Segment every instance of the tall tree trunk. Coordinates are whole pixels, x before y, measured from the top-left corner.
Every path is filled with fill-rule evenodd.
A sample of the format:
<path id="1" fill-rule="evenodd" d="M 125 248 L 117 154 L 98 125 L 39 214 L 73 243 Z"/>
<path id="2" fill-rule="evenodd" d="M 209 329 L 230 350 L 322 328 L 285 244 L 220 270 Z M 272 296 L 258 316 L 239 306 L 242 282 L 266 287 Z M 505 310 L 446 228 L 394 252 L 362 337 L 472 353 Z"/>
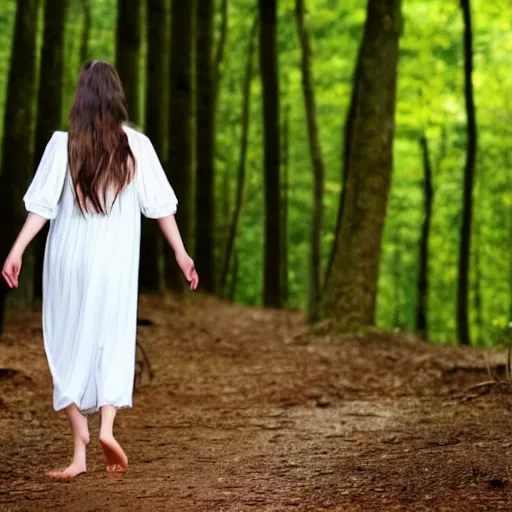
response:
<path id="1" fill-rule="evenodd" d="M 116 67 L 121 79 L 125 93 L 128 111 L 131 122 L 137 125 L 141 124 L 140 105 L 140 87 L 141 71 L 140 66 L 142 34 L 141 19 L 142 21 L 142 0 L 118 0 L 118 7 L 116 37 Z"/>
<path id="2" fill-rule="evenodd" d="M 36 43 L 39 0 L 18 0 L 17 5 L 6 100 L 5 104 L 4 131 L 2 147 L 2 171 L 0 175 L 0 216 L 3 220 L 0 224 L 0 261 L 2 265 L 26 216 L 22 199 L 31 180 L 33 160 L 32 147 L 34 119 L 34 105 L 36 70 Z M 24 255 L 24 270 L 21 274 L 19 288 L 13 297 L 13 305 L 25 307 L 31 304 L 33 294 L 34 256 L 29 248 Z M 0 319 L 3 320 L 6 296 L 5 292 L 0 292 Z M 0 332 L 4 325 L 0 325 Z"/>
<path id="3" fill-rule="evenodd" d="M 238 284 L 239 262 L 239 257 L 238 252 L 239 251 L 235 250 L 233 267 L 228 296 L 230 303 L 235 301 L 237 282 Z"/>
<path id="4" fill-rule="evenodd" d="M 214 147 L 215 129 L 214 96 L 215 92 L 212 53 L 213 43 L 213 0 L 200 0 L 197 4 L 196 18 L 197 22 L 196 31 L 196 168 L 197 174 L 195 252 L 197 268 L 202 280 L 203 288 L 208 292 L 215 292 L 214 245 L 215 214 L 214 199 L 215 188 L 214 183 L 215 174 L 214 169 Z"/>
<path id="5" fill-rule="evenodd" d="M 428 304 L 429 282 L 428 264 L 429 262 L 429 242 L 432 213 L 433 196 L 432 171 L 427 137 L 424 134 L 420 139 L 420 145 L 422 153 L 424 174 L 424 205 L 425 211 L 420 242 L 418 286 L 418 293 L 416 317 L 416 328 L 419 334 L 428 340 Z"/>
<path id="6" fill-rule="evenodd" d="M 178 209 L 176 217 L 179 224 L 182 237 L 186 247 L 190 248 L 192 244 L 194 212 L 194 173 L 193 164 L 194 130 L 193 102 L 194 96 L 193 67 L 194 58 L 193 53 L 193 45 L 195 29 L 195 1 L 171 0 L 171 30 L 169 82 L 168 156 L 167 160 L 168 174 L 179 201 Z M 165 250 L 166 257 L 165 262 L 166 282 L 170 289 L 181 293 L 184 284 L 173 260 L 172 252 L 166 245 Z"/>
<path id="7" fill-rule="evenodd" d="M 508 322 L 512 322 L 512 251 L 508 250 L 508 279 L 509 293 L 508 316 Z M 505 167 L 507 170 L 507 193 L 512 193 L 512 162 L 510 158 L 508 148 L 504 152 Z M 510 205 L 507 212 L 505 213 L 508 242 L 508 247 L 512 247 L 512 205 Z"/>
<path id="8" fill-rule="evenodd" d="M 393 236 L 394 242 L 393 265 L 393 274 L 394 298 L 393 296 L 394 313 L 393 328 L 402 329 L 401 314 L 402 309 L 401 304 L 401 270 L 402 266 L 401 257 L 401 244 L 400 227 L 397 227 Z"/>
<path id="9" fill-rule="evenodd" d="M 44 29 L 42 51 L 41 55 L 39 80 L 42 85 L 39 89 L 38 98 L 37 120 L 35 138 L 35 147 L 33 169 L 37 167 L 46 146 L 53 132 L 60 128 L 61 122 L 63 83 L 64 37 L 64 29 L 67 0 L 55 0 L 51 2 L 47 0 L 44 11 Z M 34 293 L 36 299 L 42 299 L 43 264 L 45 245 L 48 229 L 47 225 L 35 242 Z"/>
<path id="10" fill-rule="evenodd" d="M 260 29 L 259 34 L 259 61 L 263 92 L 264 172 L 265 206 L 264 280 L 263 301 L 265 306 L 274 307 L 281 307 L 282 301 L 281 256 L 282 238 L 280 218 L 280 165 L 281 161 L 280 152 L 279 85 L 277 42 L 277 0 L 259 0 Z"/>
<path id="11" fill-rule="evenodd" d="M 82 36 L 80 54 L 81 60 L 81 64 L 84 65 L 89 59 L 89 44 L 92 22 L 91 4 L 91 0 L 82 0 L 82 6 L 84 22 L 83 23 Z"/>
<path id="12" fill-rule="evenodd" d="M 223 156 L 223 171 L 221 176 L 217 171 L 217 180 L 221 181 L 220 187 L 221 191 L 220 202 L 218 197 L 216 201 L 219 206 L 216 212 L 217 218 L 216 220 L 217 224 L 216 243 L 218 247 L 217 261 L 216 266 L 220 271 L 218 274 L 220 295 L 223 295 L 224 289 L 222 286 L 222 270 L 224 267 L 224 263 L 229 236 L 232 214 L 236 197 L 232 197 L 231 189 L 232 171 L 235 167 L 235 161 L 232 150 L 228 150 L 228 153 Z M 231 131 L 236 132 L 236 130 Z"/>
<path id="13" fill-rule="evenodd" d="M 353 136 L 356 117 L 356 107 L 359 103 L 359 88 L 355 86 L 360 82 L 360 75 L 362 48 L 362 44 L 359 51 L 353 76 L 353 87 L 350 102 L 344 127 L 344 141 L 342 159 L 341 184 L 341 190 L 333 242 L 330 253 L 325 274 L 324 284 L 322 292 L 324 293 L 330 280 L 335 258 L 338 248 L 338 241 L 341 229 L 341 220 L 343 216 L 343 210 L 347 188 L 346 185 L 348 181 L 349 163 L 351 160 L 351 152 L 353 148 Z"/>
<path id="14" fill-rule="evenodd" d="M 152 142 L 164 168 L 167 168 L 165 145 L 167 133 L 167 93 L 166 80 L 168 72 L 169 55 L 166 49 L 168 47 L 167 34 L 169 30 L 169 0 L 148 0 L 147 19 L 148 26 L 147 35 L 148 42 L 147 61 L 147 86 L 145 116 L 145 132 Z M 165 279 L 163 273 L 163 245 L 157 223 L 150 219 L 143 219 L 141 243 L 141 252 L 144 256 L 141 260 L 139 281 L 141 290 L 148 291 L 155 291 L 162 290 L 165 286 Z"/>
<path id="15" fill-rule="evenodd" d="M 324 316 L 332 317 L 340 330 L 350 330 L 374 324 L 381 241 L 387 205 L 392 167 L 392 146 L 393 142 L 399 33 L 401 25 L 400 0 L 369 0 L 367 18 L 357 67 L 353 110 L 349 143 L 346 153 L 347 162 L 343 192 L 341 217 L 332 270 L 322 301 L 322 312 Z"/>
<path id="16" fill-rule="evenodd" d="M 235 206 L 230 224 L 220 284 L 221 282 L 220 290 L 224 296 L 227 292 L 226 287 L 234 249 L 240 219 L 244 201 L 244 197 L 246 177 L 246 168 L 247 152 L 250 122 L 251 90 L 251 86 L 253 75 L 253 60 L 255 44 L 255 38 L 258 24 L 256 19 L 250 33 L 247 61 L 243 87 L 242 124 L 241 145 L 237 176 L 237 188 L 236 193 Z"/>
<path id="17" fill-rule="evenodd" d="M 472 222 L 474 229 L 474 263 L 473 291 L 474 303 L 474 321 L 476 329 L 476 341 L 481 347 L 484 343 L 484 323 L 483 308 L 482 285 L 482 275 L 481 256 L 480 249 L 482 237 L 482 232 L 481 228 L 482 224 L 481 216 L 483 201 L 483 192 L 485 189 L 485 174 L 481 173 L 475 176 L 476 181 L 475 198 L 475 210 Z"/>
<path id="18" fill-rule="evenodd" d="M 316 106 L 313 75 L 311 67 L 311 47 L 309 31 L 305 18 L 305 0 L 296 0 L 295 12 L 296 16 L 298 33 L 302 51 L 301 63 L 302 81 L 303 92 L 307 117 L 307 124 L 311 157 L 313 169 L 313 204 L 310 253 L 310 264 L 309 317 L 310 321 L 316 321 L 318 317 L 318 309 L 320 301 L 321 289 L 321 248 L 323 213 L 324 180 L 325 170 L 318 130 L 316 114 Z"/>
<path id="19" fill-rule="evenodd" d="M 477 147 L 477 132 L 472 80 L 473 62 L 471 15 L 470 8 L 470 0 L 461 0 L 461 5 L 464 23 L 464 65 L 465 87 L 465 98 L 467 117 L 467 146 L 466 161 L 464 173 L 463 205 L 460 238 L 459 267 L 457 305 L 457 327 L 459 342 L 464 345 L 470 345 L 471 341 L 470 333 L 468 300 L 469 288 L 469 272 L 471 245 L 471 233 L 474 177 Z"/>
<path id="20" fill-rule="evenodd" d="M 214 113 L 216 110 L 222 75 L 222 70 L 228 33 L 228 23 L 229 17 L 228 4 L 228 0 L 222 0 L 221 11 L 221 22 L 219 42 L 216 51 L 215 58 L 213 84 L 214 82 Z"/>
<path id="21" fill-rule="evenodd" d="M 509 294 L 508 321 L 512 323 L 512 251 L 508 250 L 508 268 Z M 510 208 L 509 216 L 508 237 L 509 243 L 508 247 L 512 247 L 512 208 Z M 510 173 L 510 167 L 509 170 Z"/>
<path id="22" fill-rule="evenodd" d="M 214 130 L 214 149 L 216 146 L 216 123 L 222 76 L 225 51 L 228 37 L 229 21 L 229 0 L 222 0 L 220 11 L 221 18 L 219 39 L 215 53 L 213 65 L 213 108 Z M 215 268 L 223 269 L 225 254 L 225 249 L 227 244 L 228 228 L 231 210 L 229 189 L 230 181 L 230 171 L 232 164 L 228 163 L 224 170 L 222 177 L 222 189 L 224 194 L 222 200 L 222 205 L 216 212 L 216 234 L 214 235 L 216 246 L 222 248 L 214 255 L 215 263 Z M 225 291 L 222 285 L 222 276 L 220 272 L 215 272 L 215 287 L 222 296 Z"/>
<path id="23" fill-rule="evenodd" d="M 288 274 L 288 217 L 289 195 L 289 129 L 290 105 L 288 102 L 284 108 L 282 135 L 282 170 L 281 174 L 282 178 L 281 189 L 281 242 L 282 240 L 280 270 L 282 282 L 282 291 L 281 289 L 282 303 L 284 306 L 288 306 L 289 297 Z"/>
<path id="24" fill-rule="evenodd" d="M 477 333 L 477 342 L 482 345 L 484 341 L 484 328 L 483 311 L 482 288 L 482 274 L 479 245 L 480 247 L 480 238 L 481 234 L 479 221 L 476 218 L 475 247 L 475 254 L 474 263 L 475 267 L 474 282 L 474 300 L 475 322 Z"/>

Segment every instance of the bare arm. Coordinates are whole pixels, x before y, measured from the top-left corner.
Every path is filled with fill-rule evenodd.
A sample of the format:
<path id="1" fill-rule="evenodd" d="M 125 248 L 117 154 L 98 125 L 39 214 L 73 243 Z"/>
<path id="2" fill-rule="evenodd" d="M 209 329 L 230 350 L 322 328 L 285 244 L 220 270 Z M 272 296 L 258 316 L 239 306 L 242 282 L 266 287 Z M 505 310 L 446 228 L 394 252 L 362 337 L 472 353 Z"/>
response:
<path id="1" fill-rule="evenodd" d="M 175 254 L 176 260 L 187 280 L 189 281 L 191 290 L 195 290 L 197 287 L 199 282 L 199 278 L 193 261 L 186 252 L 174 215 L 170 215 L 165 217 L 157 219 L 157 221 L 162 232 L 167 241 L 172 248 Z"/>
<path id="2" fill-rule="evenodd" d="M 18 279 L 21 269 L 22 257 L 27 247 L 30 243 L 41 230 L 47 222 L 47 219 L 38 215 L 33 213 L 29 213 L 24 225 L 19 234 L 5 262 L 2 272 L 2 274 L 8 285 L 12 288 L 18 288 Z"/>
<path id="3" fill-rule="evenodd" d="M 36 214 L 30 212 L 26 220 L 24 225 L 19 234 L 10 252 L 16 252 L 23 254 L 26 248 L 35 237 L 41 230 L 44 226 L 48 220 L 47 219 Z"/>
<path id="4" fill-rule="evenodd" d="M 157 219 L 160 228 L 165 238 L 176 254 L 180 252 L 186 252 L 174 215 L 170 215 L 165 217 Z"/>

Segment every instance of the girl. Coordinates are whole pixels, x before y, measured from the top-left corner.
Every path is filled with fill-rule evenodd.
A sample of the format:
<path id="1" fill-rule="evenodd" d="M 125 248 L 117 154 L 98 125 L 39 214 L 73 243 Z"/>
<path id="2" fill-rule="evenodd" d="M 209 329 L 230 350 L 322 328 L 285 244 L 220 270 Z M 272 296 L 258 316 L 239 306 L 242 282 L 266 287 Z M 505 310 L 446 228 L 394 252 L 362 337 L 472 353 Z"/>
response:
<path id="1" fill-rule="evenodd" d="M 89 437 L 86 414 L 101 410 L 100 441 L 106 458 L 108 471 L 126 471 L 128 458 L 113 436 L 113 423 L 118 408 L 132 406 L 135 359 L 138 273 L 140 238 L 140 213 L 157 220 L 162 232 L 174 251 L 177 262 L 193 290 L 197 288 L 199 279 L 192 260 L 185 251 L 174 216 L 177 208 L 177 200 L 149 139 L 126 125 L 128 118 L 122 86 L 116 70 L 106 62 L 95 61 L 85 65 L 80 74 L 75 101 L 70 114 L 69 133 L 55 132 L 48 144 L 34 178 L 24 198 L 29 215 L 4 264 L 2 274 L 10 288 L 17 288 L 24 250 L 49 219 L 51 223 L 45 253 L 43 279 L 43 332 L 45 349 L 54 386 L 53 406 L 56 411 L 65 410 L 73 431 L 74 453 L 71 465 L 64 470 L 48 473 L 51 478 L 70 479 L 86 471 L 86 447 Z"/>

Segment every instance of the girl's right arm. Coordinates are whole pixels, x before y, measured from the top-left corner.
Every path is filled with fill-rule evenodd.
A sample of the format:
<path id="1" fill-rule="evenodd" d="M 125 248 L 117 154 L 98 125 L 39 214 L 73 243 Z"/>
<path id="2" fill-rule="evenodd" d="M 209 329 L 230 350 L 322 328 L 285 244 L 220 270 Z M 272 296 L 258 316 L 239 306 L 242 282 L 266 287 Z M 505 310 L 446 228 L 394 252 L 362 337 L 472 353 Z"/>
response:
<path id="1" fill-rule="evenodd" d="M 30 212 L 25 223 L 18 236 L 4 264 L 2 271 L 2 275 L 10 288 L 18 288 L 18 278 L 21 270 L 22 262 L 22 258 L 26 248 L 33 239 L 40 231 L 47 221 L 47 219 L 38 215 Z"/>

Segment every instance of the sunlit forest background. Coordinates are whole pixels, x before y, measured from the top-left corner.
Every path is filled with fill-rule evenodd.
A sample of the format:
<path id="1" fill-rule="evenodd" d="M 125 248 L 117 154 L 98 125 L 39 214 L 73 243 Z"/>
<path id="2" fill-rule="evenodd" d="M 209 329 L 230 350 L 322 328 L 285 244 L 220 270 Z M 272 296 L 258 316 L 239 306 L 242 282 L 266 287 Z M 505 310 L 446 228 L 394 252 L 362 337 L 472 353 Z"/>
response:
<path id="1" fill-rule="evenodd" d="M 428 259 L 428 338 L 445 343 L 457 340 L 457 287 L 463 183 L 467 144 L 467 118 L 464 93 L 464 21 L 458 0 L 403 0 L 398 71 L 392 177 L 379 265 L 376 324 L 381 328 L 417 329 L 419 255 L 425 211 L 425 167 L 431 172 L 432 201 Z M 264 304 L 264 187 L 263 94 L 259 71 L 257 27 L 257 2 L 253 0 L 217 0 L 213 7 L 213 38 L 210 42 L 216 75 L 214 135 L 214 185 L 213 252 L 214 284 L 210 287 L 216 294 L 241 304 L 258 305 Z M 478 142 L 473 193 L 473 213 L 468 305 L 472 344 L 490 344 L 512 318 L 512 101 L 512 4 L 507 0 L 471 2 L 473 29 L 473 80 Z M 325 275 L 332 248 L 342 185 L 344 130 L 352 93 L 354 72 L 367 12 L 367 0 L 308 0 L 306 8 L 319 140 L 325 169 L 321 239 L 320 277 Z M 307 310 L 311 299 L 310 258 L 314 182 L 302 83 L 301 50 L 294 0 L 278 1 L 277 57 L 278 61 L 282 188 L 286 259 L 282 306 Z M 117 0 L 68 0 L 64 25 L 62 98 L 59 128 L 65 130 L 79 71 L 85 60 L 98 59 L 116 63 Z M 170 61 L 172 30 L 171 1 L 140 3 L 138 64 L 136 112 L 129 111 L 134 124 L 151 136 L 148 98 L 162 90 L 169 91 L 169 69 L 154 74 L 149 64 L 156 54 Z M 17 1 L 3 0 L 0 4 L 0 119 L 4 119 Z M 245 122 L 247 126 L 245 181 L 239 222 L 232 256 L 225 265 L 226 247 L 237 201 Z M 162 53 L 147 48 L 152 34 L 151 4 L 165 6 Z M 44 4 L 38 6 L 36 70 L 40 69 L 44 29 Z M 172 137 L 162 136 L 161 155 L 168 155 Z M 169 112 L 169 96 L 161 95 L 161 111 Z M 173 162 L 162 156 L 173 184 Z M 190 237 L 190 251 L 198 259 L 195 240 Z M 0 137 L 10 129 L 0 122 Z M 190 107 L 199 114 L 201 103 L 197 102 Z M 186 132 L 188 125 L 168 128 Z M 174 55 L 180 54 L 181 45 L 178 39 Z M 201 30 L 192 22 L 191 30 Z M 32 97 L 36 108 L 38 94 Z"/>

